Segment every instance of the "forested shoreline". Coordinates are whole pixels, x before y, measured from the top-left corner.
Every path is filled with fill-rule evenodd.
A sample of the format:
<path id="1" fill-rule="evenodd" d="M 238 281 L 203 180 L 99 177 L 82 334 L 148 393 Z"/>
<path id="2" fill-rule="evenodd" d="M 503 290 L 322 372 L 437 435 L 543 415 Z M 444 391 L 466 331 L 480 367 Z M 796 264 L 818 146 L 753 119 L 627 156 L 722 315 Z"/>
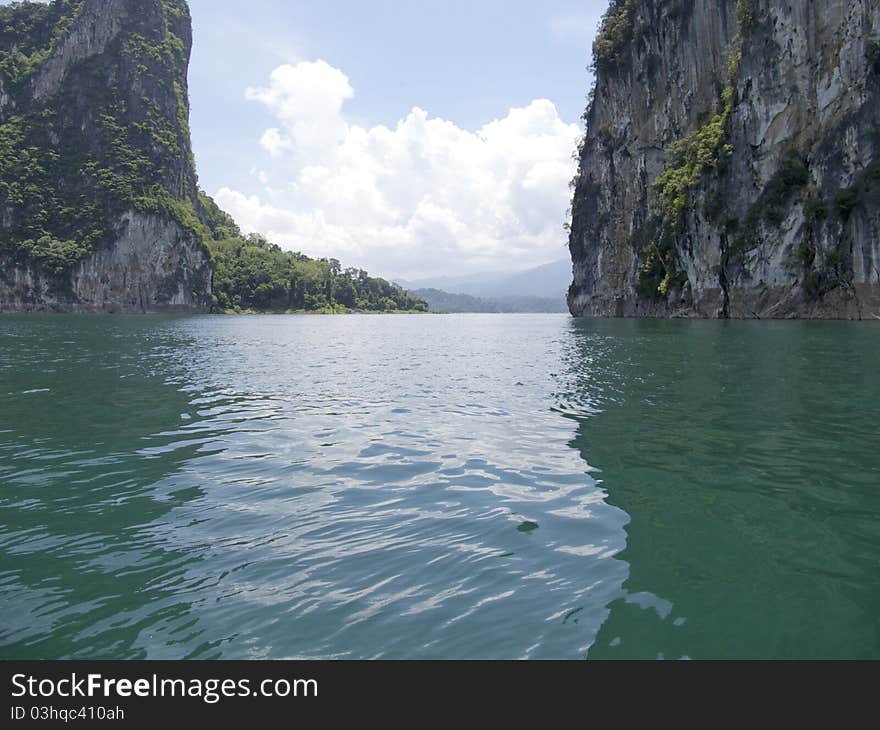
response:
<path id="1" fill-rule="evenodd" d="M 211 256 L 213 271 L 213 311 L 227 313 L 258 312 L 308 312 L 331 313 L 360 312 L 427 312 L 429 307 L 424 300 L 381 278 L 371 277 L 366 271 L 356 268 L 343 268 L 337 259 L 314 259 L 297 252 L 286 251 L 258 234 L 244 235 L 233 219 L 208 196 L 200 194 L 201 217 L 210 235 L 206 243 Z"/>

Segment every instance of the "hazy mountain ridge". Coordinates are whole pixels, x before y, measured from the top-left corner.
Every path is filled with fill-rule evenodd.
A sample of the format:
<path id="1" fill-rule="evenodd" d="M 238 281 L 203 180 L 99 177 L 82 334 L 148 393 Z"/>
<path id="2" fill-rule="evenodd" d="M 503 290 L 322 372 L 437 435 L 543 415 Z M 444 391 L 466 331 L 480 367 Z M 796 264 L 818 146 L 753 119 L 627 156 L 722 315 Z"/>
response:
<path id="1" fill-rule="evenodd" d="M 416 289 L 409 292 L 427 303 L 431 311 L 449 313 L 564 313 L 568 311 L 564 297 L 549 298 L 522 296 L 499 297 L 492 299 L 476 297 L 466 294 L 458 294 L 436 289 Z"/>
<path id="2" fill-rule="evenodd" d="M 396 280 L 400 285 L 424 298 L 433 311 L 460 312 L 568 312 L 565 300 L 572 276 L 571 262 L 565 259 L 524 271 L 512 273 L 489 272 L 458 277 L 445 276 L 415 280 Z"/>

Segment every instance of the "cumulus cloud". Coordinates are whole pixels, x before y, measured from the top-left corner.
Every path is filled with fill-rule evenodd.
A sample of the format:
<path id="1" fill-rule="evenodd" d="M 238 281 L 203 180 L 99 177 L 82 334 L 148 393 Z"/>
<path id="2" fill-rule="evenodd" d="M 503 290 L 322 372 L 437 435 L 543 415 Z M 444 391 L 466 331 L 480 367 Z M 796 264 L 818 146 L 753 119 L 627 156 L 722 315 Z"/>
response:
<path id="1" fill-rule="evenodd" d="M 568 184 L 576 168 L 571 156 L 580 132 L 578 125 L 564 123 L 551 101 L 539 98 L 471 132 L 416 107 L 394 126 L 363 127 L 347 121 L 343 105 L 355 95 L 346 74 L 321 60 L 282 66 L 273 72 L 266 86 L 246 90 L 247 98 L 266 106 L 276 123 L 262 135 L 261 144 L 270 157 L 260 168 L 263 186 L 259 196 L 227 188 L 217 191 L 217 201 L 235 217 L 246 231 L 259 231 L 282 246 L 318 256 L 332 256 L 381 274 L 407 277 L 529 267 L 565 256 L 562 223 L 569 196 Z"/>
<path id="2" fill-rule="evenodd" d="M 354 92 L 345 74 L 320 59 L 315 62 L 302 62 L 296 65 L 283 65 L 272 71 L 268 87 L 247 89 L 246 98 L 264 103 L 284 127 L 267 129 L 261 140 L 262 146 L 275 158 L 287 153 L 298 153 L 305 156 L 312 152 L 326 150 L 344 139 L 347 127 L 341 116 L 343 103 L 354 96 Z"/>

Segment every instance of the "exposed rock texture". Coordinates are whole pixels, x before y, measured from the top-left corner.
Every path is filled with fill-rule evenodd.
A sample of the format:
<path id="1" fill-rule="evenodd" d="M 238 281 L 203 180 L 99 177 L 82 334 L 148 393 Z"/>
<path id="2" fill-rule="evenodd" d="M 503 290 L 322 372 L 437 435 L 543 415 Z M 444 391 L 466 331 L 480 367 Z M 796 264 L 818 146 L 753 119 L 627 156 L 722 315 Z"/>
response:
<path id="1" fill-rule="evenodd" d="M 57 0 L 47 6 L 0 8 L 4 22 L 0 28 L 0 311 L 99 311 L 140 312 L 201 310 L 211 304 L 211 266 L 197 212 L 200 206 L 188 126 L 187 71 L 192 41 L 191 20 L 184 0 Z"/>
<path id="2" fill-rule="evenodd" d="M 825 0 L 819 2 L 768 0 L 619 0 L 615 5 L 623 40 L 598 59 L 597 85 L 587 115 L 587 130 L 574 197 L 570 245 L 575 275 L 569 298 L 571 313 L 586 316 L 663 316 L 868 319 L 880 316 L 880 0 Z"/>
<path id="3" fill-rule="evenodd" d="M 204 306 L 202 293 L 210 290 L 210 270 L 206 267 L 204 249 L 175 222 L 165 217 L 130 212 L 121 219 L 114 245 L 103 247 L 75 265 L 62 282 L 38 269 L 20 266 L 0 256 L 0 310 L 20 312 L 47 311 L 63 311 L 120 313 L 187 312 Z"/>

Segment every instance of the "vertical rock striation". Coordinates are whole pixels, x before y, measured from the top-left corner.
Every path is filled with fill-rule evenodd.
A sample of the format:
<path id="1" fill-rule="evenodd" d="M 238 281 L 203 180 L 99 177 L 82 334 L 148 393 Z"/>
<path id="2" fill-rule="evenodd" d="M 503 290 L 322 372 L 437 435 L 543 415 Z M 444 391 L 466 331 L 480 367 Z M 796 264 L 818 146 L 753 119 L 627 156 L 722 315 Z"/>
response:
<path id="1" fill-rule="evenodd" d="M 200 205 L 188 124 L 187 72 L 192 42 L 191 20 L 185 0 L 56 0 L 48 4 L 24 3 L 0 9 L 0 311 L 198 311 L 211 305 L 211 265 L 204 241 L 207 234 L 199 220 Z"/>
<path id="2" fill-rule="evenodd" d="M 675 316 L 757 318 L 870 318 L 880 316 L 880 0 L 825 0 L 821 3 L 780 0 L 616 0 L 609 9 L 594 52 L 598 78 L 586 116 L 587 126 L 573 200 L 570 245 L 575 271 L 568 304 L 576 316 Z"/>

